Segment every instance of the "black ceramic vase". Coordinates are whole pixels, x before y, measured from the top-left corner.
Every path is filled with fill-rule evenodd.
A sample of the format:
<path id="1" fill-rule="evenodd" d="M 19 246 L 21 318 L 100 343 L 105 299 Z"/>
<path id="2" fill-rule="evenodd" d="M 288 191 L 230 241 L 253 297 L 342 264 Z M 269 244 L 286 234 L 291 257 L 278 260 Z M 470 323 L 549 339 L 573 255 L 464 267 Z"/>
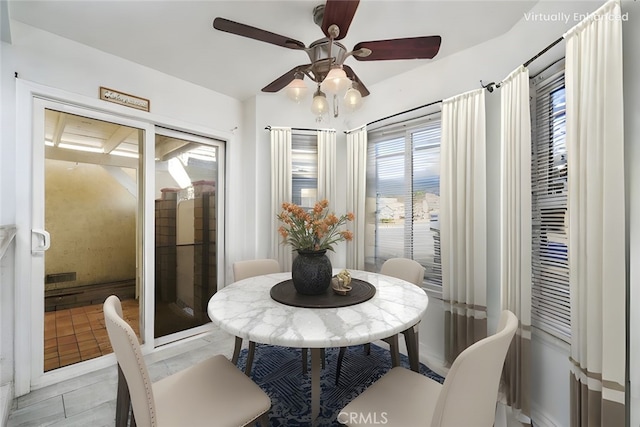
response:
<path id="1" fill-rule="evenodd" d="M 330 261 L 326 254 L 326 250 L 316 251 L 298 250 L 298 256 L 293 260 L 292 269 L 292 279 L 294 287 L 298 293 L 306 295 L 319 295 L 324 293 L 330 285 L 332 277 L 332 266 Z"/>

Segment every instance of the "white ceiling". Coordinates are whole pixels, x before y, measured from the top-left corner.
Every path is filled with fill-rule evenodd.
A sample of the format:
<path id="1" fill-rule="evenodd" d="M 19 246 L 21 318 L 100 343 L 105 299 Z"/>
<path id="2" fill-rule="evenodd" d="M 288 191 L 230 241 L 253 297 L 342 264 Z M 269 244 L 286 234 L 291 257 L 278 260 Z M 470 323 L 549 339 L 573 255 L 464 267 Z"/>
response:
<path id="1" fill-rule="evenodd" d="M 90 0 L 11 0 L 9 4 L 10 18 L 121 57 L 240 100 L 245 100 L 260 93 L 260 89 L 297 65 L 309 63 L 306 53 L 218 31 L 212 28 L 213 19 L 219 16 L 298 40 L 308 45 L 324 36 L 321 30 L 313 21 L 312 10 L 323 0 L 243 0 L 229 1 L 207 0 L 149 0 L 135 1 L 113 0 L 108 1 Z M 442 45 L 439 53 L 433 60 L 415 60 L 359 62 L 352 57 L 346 61 L 368 88 L 380 81 L 506 33 L 537 1 L 511 1 L 361 0 L 347 35 L 341 42 L 350 50 L 357 42 L 419 36 L 442 35 Z"/>

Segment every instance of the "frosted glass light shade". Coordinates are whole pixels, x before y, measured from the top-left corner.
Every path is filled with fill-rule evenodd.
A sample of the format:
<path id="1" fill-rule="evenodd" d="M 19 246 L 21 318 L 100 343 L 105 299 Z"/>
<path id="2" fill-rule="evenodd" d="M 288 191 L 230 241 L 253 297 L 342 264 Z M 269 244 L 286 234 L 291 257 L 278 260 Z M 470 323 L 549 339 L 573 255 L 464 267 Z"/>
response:
<path id="1" fill-rule="evenodd" d="M 319 90 L 315 92 L 311 107 L 311 111 L 317 116 L 320 116 L 328 112 L 329 108 L 329 104 L 324 93 Z"/>
<path id="2" fill-rule="evenodd" d="M 337 94 L 342 92 L 350 86 L 351 82 L 344 70 L 340 67 L 336 67 L 331 69 L 321 84 L 322 90 L 330 93 Z"/>
<path id="3" fill-rule="evenodd" d="M 305 98 L 307 93 L 308 89 L 303 79 L 297 78 L 293 79 L 286 88 L 286 93 L 289 98 L 294 101 L 298 103 Z"/>
<path id="4" fill-rule="evenodd" d="M 347 90 L 344 97 L 344 103 L 345 107 L 352 111 L 357 110 L 362 104 L 362 97 L 360 92 L 356 89 L 352 87 Z"/>

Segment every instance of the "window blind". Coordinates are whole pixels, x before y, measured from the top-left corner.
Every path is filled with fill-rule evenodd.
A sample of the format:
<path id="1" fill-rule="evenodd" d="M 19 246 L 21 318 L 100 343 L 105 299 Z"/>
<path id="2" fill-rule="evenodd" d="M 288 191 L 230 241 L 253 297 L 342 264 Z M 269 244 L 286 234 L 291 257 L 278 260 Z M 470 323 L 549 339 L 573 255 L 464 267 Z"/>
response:
<path id="1" fill-rule="evenodd" d="M 571 338 L 570 320 L 571 312 L 569 283 L 568 246 L 567 187 L 567 167 L 565 138 L 566 130 L 565 115 L 566 111 L 564 79 L 564 71 L 561 71 L 533 85 L 534 93 L 532 109 L 532 292 L 532 325 L 567 341 Z"/>
<path id="2" fill-rule="evenodd" d="M 400 257 L 415 259 L 425 267 L 425 279 L 427 284 L 441 286 L 441 273 L 439 227 L 439 182 L 440 142 L 441 124 L 439 119 L 433 119 L 427 122 L 420 123 L 408 130 L 399 130 L 369 135 L 367 174 L 367 187 L 368 211 L 373 210 L 375 214 L 367 217 L 367 228 L 374 231 L 366 235 L 366 268 L 378 272 L 382 264 L 389 258 Z"/>
<path id="3" fill-rule="evenodd" d="M 311 209 L 317 200 L 318 155 L 317 146 L 317 136 L 305 134 L 292 134 L 291 156 L 292 162 L 292 203 Z"/>

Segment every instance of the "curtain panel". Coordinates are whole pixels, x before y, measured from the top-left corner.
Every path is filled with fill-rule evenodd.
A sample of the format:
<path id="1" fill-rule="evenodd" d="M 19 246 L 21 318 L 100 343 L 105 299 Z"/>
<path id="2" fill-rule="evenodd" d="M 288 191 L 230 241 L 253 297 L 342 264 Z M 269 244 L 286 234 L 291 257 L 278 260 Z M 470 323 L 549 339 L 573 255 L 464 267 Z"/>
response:
<path id="1" fill-rule="evenodd" d="M 569 254 L 571 305 L 571 426 L 625 426 L 625 301 L 626 297 L 624 151 L 623 116 L 623 94 L 622 19 L 619 1 L 609 1 L 565 34 L 566 44 L 566 112 L 569 202 Z"/>
<path id="2" fill-rule="evenodd" d="M 445 306 L 445 356 L 450 364 L 466 347 L 487 336 L 486 295 L 486 253 L 487 247 L 486 224 L 486 155 L 485 100 L 484 89 L 479 89 L 444 100 L 442 110 L 440 218 L 443 289 L 443 298 Z"/>
<path id="3" fill-rule="evenodd" d="M 282 271 L 291 271 L 292 261 L 292 251 L 290 246 L 281 244 L 281 237 L 277 231 L 281 224 L 276 216 L 281 212 L 283 202 L 291 202 L 292 196 L 291 143 L 292 139 L 291 128 L 284 128 L 272 127 L 270 132 L 271 144 L 271 202 L 272 228 L 271 232 L 272 238 L 272 252 L 271 257 L 279 261 Z"/>
<path id="4" fill-rule="evenodd" d="M 365 268 L 365 229 L 366 211 L 365 211 L 367 147 L 367 131 L 366 126 L 359 129 L 347 133 L 347 211 L 354 213 L 356 219 L 352 222 L 347 224 L 347 229 L 353 232 L 353 240 L 347 243 L 347 254 L 346 268 L 364 270 Z"/>
<path id="5" fill-rule="evenodd" d="M 531 255 L 532 241 L 531 158 L 531 124 L 529 90 L 529 71 L 521 65 L 503 81 L 501 87 L 501 174 L 500 197 L 501 201 L 500 222 L 501 226 L 500 235 L 501 254 L 500 259 L 501 310 L 510 310 L 519 318 L 519 325 L 506 358 L 503 374 L 503 391 L 508 405 L 528 418 L 530 417 L 531 324 L 531 295 L 532 273 Z"/>
<path id="6" fill-rule="evenodd" d="M 317 130 L 318 167 L 317 190 L 317 200 L 327 199 L 329 202 L 329 210 L 336 211 L 336 183 L 335 179 L 336 173 L 336 130 Z M 327 255 L 332 262 L 335 263 L 336 256 L 333 251 L 327 251 Z"/>

